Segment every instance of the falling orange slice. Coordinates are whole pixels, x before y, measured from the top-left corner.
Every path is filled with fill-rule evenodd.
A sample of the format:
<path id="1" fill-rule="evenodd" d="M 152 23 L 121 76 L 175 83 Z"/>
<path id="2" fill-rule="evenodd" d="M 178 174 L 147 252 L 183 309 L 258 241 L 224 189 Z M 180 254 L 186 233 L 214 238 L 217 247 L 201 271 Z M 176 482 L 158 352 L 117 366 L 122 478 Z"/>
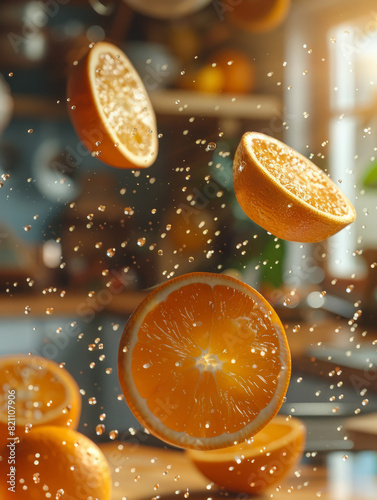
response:
<path id="1" fill-rule="evenodd" d="M 278 415 L 265 427 L 249 441 L 231 447 L 218 450 L 207 451 L 187 450 L 188 456 L 202 473 L 210 480 L 219 486 L 232 491 L 248 494 L 261 494 L 267 489 L 281 482 L 292 470 L 302 457 L 304 449 L 306 432 L 304 424 L 298 419 Z"/>
<path id="2" fill-rule="evenodd" d="M 354 221 L 356 217 L 356 212 L 350 201 L 327 175 L 307 158 L 278 140 L 260 133 L 248 132 L 243 135 L 235 154 L 233 166 L 233 180 L 236 197 L 240 205 L 247 216 L 266 230 L 278 237 L 289 241 L 306 242 L 318 242 L 333 235 Z"/>
<path id="3" fill-rule="evenodd" d="M 147 92 L 139 75 L 125 54 L 116 46 L 107 42 L 99 42 L 92 47 L 84 58 L 72 67 L 68 83 L 68 106 L 72 122 L 80 139 L 90 152 L 109 165 L 120 168 L 142 168 L 149 167 L 156 160 L 158 149 L 157 127 L 155 114 Z"/>
<path id="4" fill-rule="evenodd" d="M 229 276 L 207 273 L 191 273 L 171 280 L 152 291 L 137 308 L 127 323 L 120 342 L 118 358 L 119 380 L 128 405 L 140 422 L 152 433 L 161 439 L 178 447 L 197 449 L 212 449 L 225 447 L 244 440 L 255 434 L 269 422 L 279 410 L 288 386 L 290 374 L 290 354 L 283 326 L 270 304 L 253 288 Z"/>
<path id="5" fill-rule="evenodd" d="M 47 425 L 68 426 L 76 430 L 81 414 L 81 397 L 77 383 L 68 371 L 52 361 L 38 356 L 20 354 L 0 357 L 0 444 L 5 443 L 7 438 L 21 437 L 25 432 L 25 428 L 41 425 Z"/>

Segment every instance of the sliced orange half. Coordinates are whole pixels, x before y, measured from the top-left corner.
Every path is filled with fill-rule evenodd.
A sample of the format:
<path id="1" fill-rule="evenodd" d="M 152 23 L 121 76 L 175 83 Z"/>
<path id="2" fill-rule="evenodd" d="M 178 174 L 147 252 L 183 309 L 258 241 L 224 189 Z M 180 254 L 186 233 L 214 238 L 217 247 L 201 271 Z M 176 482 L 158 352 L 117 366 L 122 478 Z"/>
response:
<path id="1" fill-rule="evenodd" d="M 2 444 L 8 438 L 21 437 L 28 426 L 48 425 L 68 426 L 76 430 L 81 414 L 81 397 L 77 383 L 68 371 L 52 361 L 38 356 L 19 354 L 18 355 L 4 356 L 0 358 L 0 440 Z"/>
<path id="2" fill-rule="evenodd" d="M 200 471 L 210 480 L 219 486 L 232 491 L 250 494 L 261 494 L 267 489 L 279 483 L 290 474 L 302 457 L 304 449 L 306 432 L 304 424 L 298 419 L 278 415 L 263 429 L 250 440 L 241 444 L 219 450 L 206 451 L 188 450 L 188 455 Z"/>
<path id="3" fill-rule="evenodd" d="M 120 341 L 118 360 L 119 380 L 128 405 L 140 422 L 152 433 L 166 442 L 179 447 L 197 449 L 214 449 L 228 446 L 251 437 L 268 423 L 279 410 L 288 386 L 290 374 L 290 354 L 283 326 L 270 304 L 253 288 L 229 276 L 207 273 L 191 273 L 171 280 L 152 291 L 137 308 L 127 323 Z"/>
<path id="4" fill-rule="evenodd" d="M 68 84 L 68 107 L 71 119 L 76 131 L 82 142 L 90 152 L 104 162 L 112 166 L 120 168 L 143 168 L 148 167 L 156 160 L 158 149 L 157 127 L 155 113 L 144 85 L 139 75 L 125 54 L 116 46 L 107 42 L 99 42 L 92 47 L 84 58 L 71 68 Z"/>
<path id="5" fill-rule="evenodd" d="M 255 132 L 248 132 L 243 135 L 235 154 L 233 166 L 233 180 L 236 197 L 240 205 L 247 216 L 266 230 L 278 237 L 289 241 L 306 242 L 318 242 L 333 235 L 354 221 L 357 215 L 352 204 L 333 181 L 318 167 L 305 157 L 277 139 Z"/>

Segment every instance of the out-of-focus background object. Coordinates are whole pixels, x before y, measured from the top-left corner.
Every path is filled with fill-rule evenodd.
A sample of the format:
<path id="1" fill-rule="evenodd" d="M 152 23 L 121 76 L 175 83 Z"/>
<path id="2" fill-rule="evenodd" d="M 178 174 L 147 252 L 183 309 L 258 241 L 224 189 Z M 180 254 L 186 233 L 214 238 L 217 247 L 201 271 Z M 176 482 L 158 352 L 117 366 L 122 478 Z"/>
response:
<path id="1" fill-rule="evenodd" d="M 157 1 L 153 0 L 122 0 L 136 11 L 151 17 L 161 19 L 170 19 L 182 17 L 193 14 L 209 4 L 212 0 L 161 0 Z"/>
<path id="2" fill-rule="evenodd" d="M 5 81 L 3 77 L 0 74 L 0 135 L 8 124 L 11 118 L 13 110 L 13 98 L 12 98 L 9 86 Z"/>
<path id="3" fill-rule="evenodd" d="M 243 0 L 233 8 L 224 9 L 227 13 L 229 20 L 237 26 L 253 33 L 261 33 L 273 30 L 283 22 L 288 14 L 291 4 L 291 0 Z"/>

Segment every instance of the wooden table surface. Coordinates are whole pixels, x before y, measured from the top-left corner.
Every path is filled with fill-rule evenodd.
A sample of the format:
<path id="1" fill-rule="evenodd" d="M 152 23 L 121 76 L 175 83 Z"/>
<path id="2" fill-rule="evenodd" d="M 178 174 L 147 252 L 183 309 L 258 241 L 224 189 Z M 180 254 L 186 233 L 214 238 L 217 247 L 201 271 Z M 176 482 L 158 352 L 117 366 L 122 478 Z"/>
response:
<path id="1" fill-rule="evenodd" d="M 153 447 L 137 444 L 135 438 L 135 444 L 106 443 L 101 445 L 112 470 L 113 486 L 112 500 L 147 500 L 151 499 L 172 500 L 178 500 L 188 498 L 198 500 L 217 500 L 227 498 L 241 500 L 245 500 L 248 496 L 244 494 L 229 494 L 217 488 L 197 471 L 184 452 Z M 350 472 L 350 465 L 340 456 L 334 458 L 336 464 L 333 471 L 321 466 L 299 464 L 287 479 L 283 481 L 278 492 L 275 486 L 266 491 L 264 495 L 252 498 L 263 500 L 274 498 L 281 500 L 363 500 L 377 498 L 377 474 L 373 477 L 369 477 L 369 483 L 363 478 L 363 487 L 359 486 Z M 344 474 L 340 473 L 343 467 Z"/>

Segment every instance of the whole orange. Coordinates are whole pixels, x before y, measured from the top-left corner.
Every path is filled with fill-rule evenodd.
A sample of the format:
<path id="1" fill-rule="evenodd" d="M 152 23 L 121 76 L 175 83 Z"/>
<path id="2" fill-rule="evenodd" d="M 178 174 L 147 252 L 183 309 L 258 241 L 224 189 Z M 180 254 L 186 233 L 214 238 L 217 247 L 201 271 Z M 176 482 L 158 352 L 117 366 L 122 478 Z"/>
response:
<path id="1" fill-rule="evenodd" d="M 46 498 L 68 500 L 111 500 L 111 481 L 110 470 L 105 457 L 97 445 L 84 435 L 70 429 L 56 426 L 40 426 L 27 433 L 20 442 L 14 445 L 11 440 L 0 452 L 0 475 L 3 479 L 0 484 L 0 499 L 5 500 L 40 500 Z M 15 456 L 15 463 L 11 461 Z"/>
<path id="2" fill-rule="evenodd" d="M 217 68 L 222 71 L 224 81 L 222 87 L 222 92 L 236 94 L 244 94 L 252 92 L 255 88 L 256 82 L 254 65 L 251 56 L 237 49 L 230 49 L 222 49 L 213 54 L 210 58 L 211 64 L 215 63 Z"/>

